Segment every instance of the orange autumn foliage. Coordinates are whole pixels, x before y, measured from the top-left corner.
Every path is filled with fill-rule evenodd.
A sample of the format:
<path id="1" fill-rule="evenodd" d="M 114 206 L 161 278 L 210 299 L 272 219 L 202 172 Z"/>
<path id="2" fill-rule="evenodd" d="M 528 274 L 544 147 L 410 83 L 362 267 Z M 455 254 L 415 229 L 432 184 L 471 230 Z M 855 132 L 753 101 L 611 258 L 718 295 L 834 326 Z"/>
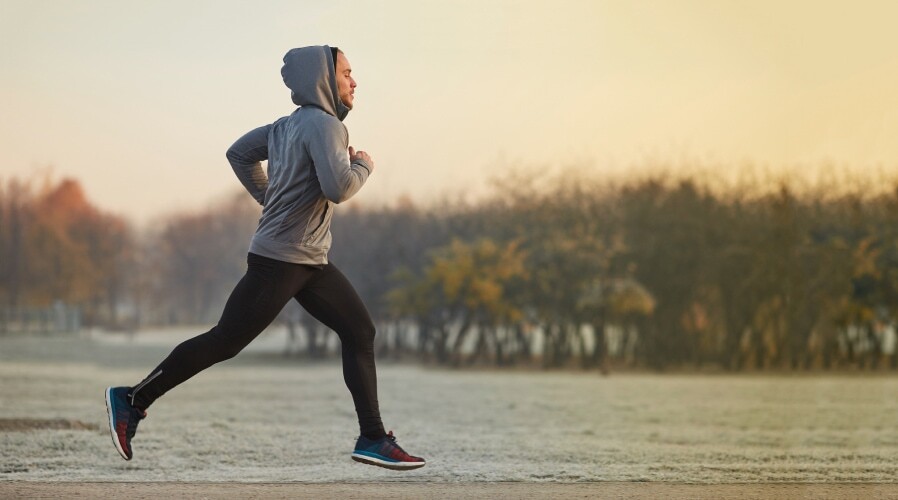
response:
<path id="1" fill-rule="evenodd" d="M 37 189 L 29 182 L 13 178 L 0 185 L 0 304 L 6 307 L 22 307 L 45 306 L 57 301 L 84 306 L 87 315 L 98 315 L 104 309 L 114 309 L 117 295 L 123 290 L 123 267 L 132 247 L 130 228 L 123 218 L 103 212 L 88 200 L 79 182 L 70 178 L 55 182 L 47 180 Z"/>

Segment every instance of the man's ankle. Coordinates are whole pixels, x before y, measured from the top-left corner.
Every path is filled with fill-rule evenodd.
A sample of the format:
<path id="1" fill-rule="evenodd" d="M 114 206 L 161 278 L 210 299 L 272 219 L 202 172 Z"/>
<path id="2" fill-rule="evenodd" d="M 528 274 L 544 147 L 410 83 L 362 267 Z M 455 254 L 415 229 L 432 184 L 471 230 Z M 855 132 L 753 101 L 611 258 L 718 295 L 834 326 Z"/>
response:
<path id="1" fill-rule="evenodd" d="M 378 430 L 360 432 L 362 436 L 370 440 L 379 440 L 385 437 L 387 433 L 382 429 Z"/>

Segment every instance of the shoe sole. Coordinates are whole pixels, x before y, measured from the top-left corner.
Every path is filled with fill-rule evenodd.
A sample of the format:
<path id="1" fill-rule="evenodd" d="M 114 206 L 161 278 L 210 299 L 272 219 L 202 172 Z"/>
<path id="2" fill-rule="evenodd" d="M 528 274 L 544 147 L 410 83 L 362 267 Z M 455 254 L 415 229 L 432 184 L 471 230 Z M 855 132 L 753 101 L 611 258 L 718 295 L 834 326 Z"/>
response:
<path id="1" fill-rule="evenodd" d="M 402 471 L 411 470 L 420 468 L 426 465 L 426 462 L 392 462 L 384 461 L 368 456 L 354 454 L 350 457 L 355 461 L 365 464 L 386 468 L 391 470 Z"/>
<path id="2" fill-rule="evenodd" d="M 109 386 L 105 393 L 105 399 L 110 431 L 115 448 L 126 461 L 130 460 L 130 459 L 122 448 L 118 438 L 114 423 L 114 410 L 111 397 L 111 392 L 113 388 Z"/>

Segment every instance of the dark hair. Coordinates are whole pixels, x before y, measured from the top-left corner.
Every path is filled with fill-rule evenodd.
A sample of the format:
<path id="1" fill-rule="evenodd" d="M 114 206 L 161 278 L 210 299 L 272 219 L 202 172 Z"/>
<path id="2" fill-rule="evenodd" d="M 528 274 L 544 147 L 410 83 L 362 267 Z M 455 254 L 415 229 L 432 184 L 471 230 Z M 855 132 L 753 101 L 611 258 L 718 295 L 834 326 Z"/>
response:
<path id="1" fill-rule="evenodd" d="M 336 70 L 336 66 L 337 54 L 342 51 L 337 47 L 330 47 L 330 50 L 332 55 L 332 59 L 334 67 L 335 72 Z"/>

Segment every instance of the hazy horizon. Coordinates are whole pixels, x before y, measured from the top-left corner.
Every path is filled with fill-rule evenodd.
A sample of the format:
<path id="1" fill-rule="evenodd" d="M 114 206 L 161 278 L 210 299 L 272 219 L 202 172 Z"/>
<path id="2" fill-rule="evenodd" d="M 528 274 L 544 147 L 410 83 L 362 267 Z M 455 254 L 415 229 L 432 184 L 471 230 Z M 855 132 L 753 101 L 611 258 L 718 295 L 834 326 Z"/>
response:
<path id="1" fill-rule="evenodd" d="M 892 170 L 898 165 L 898 92 L 898 64 L 892 54 L 898 35 L 891 27 L 898 5 L 891 2 L 718 2 L 464 1 L 452 3 L 397 1 L 376 4 L 268 2 L 253 6 L 238 1 L 136 4 L 101 1 L 70 3 L 0 0 L 2 122 L 0 178 L 29 178 L 52 166 L 57 177 L 76 177 L 99 206 L 142 223 L 174 210 L 197 209 L 240 188 L 224 157 L 227 147 L 246 131 L 290 113 L 293 107 L 279 74 L 282 55 L 291 47 L 325 43 L 340 46 L 348 55 L 358 81 L 356 107 L 346 120 L 352 146 L 371 152 L 378 168 L 355 202 L 363 204 L 389 203 L 403 195 L 420 202 L 449 193 L 482 193 L 490 177 L 519 168 L 580 166 L 594 176 L 616 176 L 632 165 L 686 160 L 725 165 L 751 164 L 797 169 L 836 164 L 864 173 L 873 168 Z"/>

